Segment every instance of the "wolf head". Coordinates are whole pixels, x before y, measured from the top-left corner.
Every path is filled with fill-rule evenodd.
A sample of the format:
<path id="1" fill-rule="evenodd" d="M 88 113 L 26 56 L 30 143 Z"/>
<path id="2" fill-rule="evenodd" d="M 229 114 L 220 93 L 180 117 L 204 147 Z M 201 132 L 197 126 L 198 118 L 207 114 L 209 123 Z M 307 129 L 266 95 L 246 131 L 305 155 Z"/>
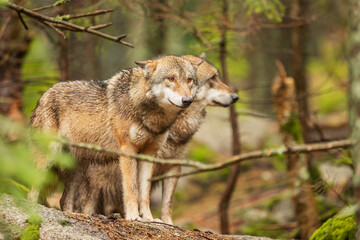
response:
<path id="1" fill-rule="evenodd" d="M 199 59 L 192 61 L 190 61 L 180 57 L 174 56 L 162 56 L 151 60 L 143 61 L 138 61 L 134 62 L 142 69 L 143 74 L 147 81 L 151 89 L 147 92 L 147 96 L 156 100 L 161 107 L 167 108 L 171 107 L 180 108 L 187 108 L 193 101 L 193 99 L 197 90 L 198 83 L 196 77 L 196 70 L 203 59 Z"/>
<path id="2" fill-rule="evenodd" d="M 196 94 L 196 101 L 204 101 L 205 105 L 227 107 L 238 100 L 238 95 L 222 82 L 219 72 L 213 65 L 206 61 L 204 61 L 198 66 L 197 73 L 197 77 L 199 84 L 198 90 Z M 198 61 L 202 58 L 204 60 L 205 56 L 202 53 L 202 56 L 198 57 L 191 55 L 185 55 L 181 57 L 191 61 Z"/>

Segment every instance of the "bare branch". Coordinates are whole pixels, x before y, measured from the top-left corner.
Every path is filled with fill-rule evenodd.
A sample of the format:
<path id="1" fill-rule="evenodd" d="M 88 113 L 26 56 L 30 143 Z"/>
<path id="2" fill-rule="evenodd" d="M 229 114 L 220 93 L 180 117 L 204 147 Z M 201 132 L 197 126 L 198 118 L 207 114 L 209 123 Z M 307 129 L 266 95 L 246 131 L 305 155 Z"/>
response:
<path id="1" fill-rule="evenodd" d="M 200 173 L 209 171 L 218 170 L 234 164 L 253 159 L 257 159 L 265 157 L 271 157 L 280 155 L 285 154 L 295 154 L 312 152 L 319 151 L 325 151 L 333 149 L 342 148 L 349 148 L 353 146 L 354 142 L 351 140 L 338 140 L 340 141 L 335 141 L 319 143 L 288 146 L 286 147 L 284 146 L 277 149 L 261 150 L 236 155 L 222 162 L 214 164 L 206 164 L 206 168 L 199 168 L 196 170 L 181 174 L 166 174 L 157 176 L 150 179 L 150 181 L 156 181 L 167 178 L 176 177 L 181 177 Z"/>
<path id="2" fill-rule="evenodd" d="M 249 160 L 276 156 L 286 154 L 295 154 L 319 151 L 325 151 L 340 148 L 348 148 L 352 147 L 354 143 L 352 140 L 345 139 L 334 141 L 317 143 L 288 146 L 283 146 L 273 149 L 261 150 L 235 155 L 224 161 L 212 164 L 204 164 L 196 161 L 183 159 L 162 159 L 142 154 L 136 155 L 118 151 L 105 149 L 99 146 L 81 143 L 69 143 L 63 140 L 58 140 L 63 144 L 71 147 L 84 148 L 96 151 L 110 153 L 116 155 L 130 157 L 141 161 L 145 161 L 155 163 L 171 165 L 177 165 L 193 167 L 197 170 L 182 174 L 177 175 L 171 174 L 166 174 L 154 177 L 150 181 L 155 181 L 166 178 L 187 176 L 199 173 L 221 169 L 234 164 Z"/>
<path id="3" fill-rule="evenodd" d="M 53 4 L 37 8 L 31 10 L 31 11 L 36 12 L 48 9 L 62 5 L 67 3 L 71 1 L 69 0 L 59 0 L 57 1 Z"/>
<path id="4" fill-rule="evenodd" d="M 46 6 L 45 6 L 33 9 L 30 11 L 36 12 L 48 9 L 55 7 L 52 5 L 48 5 Z"/>
<path id="5" fill-rule="evenodd" d="M 54 26 L 55 25 L 50 23 L 43 21 L 45 22 L 40 22 L 42 23 L 46 26 L 50 27 L 52 29 L 57 33 L 64 39 L 66 39 L 66 37 L 65 33 L 61 31 Z"/>
<path id="6" fill-rule="evenodd" d="M 108 13 L 111 12 L 115 11 L 111 9 L 107 10 L 98 10 L 93 12 L 81 14 L 77 14 L 69 16 L 70 17 L 66 19 L 73 19 L 80 18 L 84 17 L 95 16 Z"/>
<path id="7" fill-rule="evenodd" d="M 133 45 L 128 42 L 121 40 L 127 36 L 124 34 L 116 37 L 103 33 L 91 28 L 92 27 L 85 27 L 81 26 L 68 22 L 58 19 L 47 16 L 33 11 L 12 3 L 6 3 L 7 7 L 18 12 L 23 13 L 28 16 L 41 22 L 46 22 L 53 23 L 64 26 L 64 28 L 62 29 L 68 28 L 67 30 L 73 31 L 72 28 L 75 31 L 80 31 L 87 32 L 94 35 L 122 44 L 129 47 L 134 47 Z"/>
<path id="8" fill-rule="evenodd" d="M 110 22 L 109 23 L 101 24 L 90 27 L 89 28 L 89 29 L 96 30 L 102 29 L 112 25 L 114 23 Z"/>
<path id="9" fill-rule="evenodd" d="M 22 16 L 20 12 L 16 12 L 18 13 L 18 16 L 22 24 L 27 31 L 28 29 L 28 28 L 23 18 L 22 17 Z"/>

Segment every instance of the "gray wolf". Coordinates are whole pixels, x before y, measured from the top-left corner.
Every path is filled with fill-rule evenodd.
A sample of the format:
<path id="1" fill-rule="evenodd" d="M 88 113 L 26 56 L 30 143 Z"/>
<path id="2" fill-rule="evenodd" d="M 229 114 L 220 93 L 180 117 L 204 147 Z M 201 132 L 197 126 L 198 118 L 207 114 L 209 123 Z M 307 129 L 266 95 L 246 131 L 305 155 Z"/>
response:
<path id="1" fill-rule="evenodd" d="M 106 149 L 122 151 L 131 154 L 140 154 L 155 155 L 167 138 L 169 129 L 181 112 L 191 104 L 197 89 L 196 68 L 201 62 L 192 62 L 176 56 L 162 56 L 146 61 L 135 62 L 138 66 L 120 72 L 108 80 L 99 82 L 89 81 L 79 81 L 65 82 L 56 84 L 44 93 L 32 114 L 30 122 L 32 126 L 56 133 L 60 137 L 71 143 L 84 143 L 98 145 Z M 148 180 L 153 174 L 155 165 L 147 162 L 142 162 L 138 164 L 136 160 L 126 157 L 121 157 L 118 164 L 121 174 L 121 185 L 125 218 L 129 220 L 152 220 L 149 203 L 150 187 Z M 74 156 L 78 163 L 78 169 L 85 171 L 91 162 L 105 164 L 120 158 L 111 154 L 73 147 L 68 147 L 68 151 Z"/>
<path id="2" fill-rule="evenodd" d="M 219 106 L 226 107 L 237 101 L 238 97 L 229 87 L 222 82 L 219 72 L 211 63 L 204 61 L 197 69 L 197 78 L 199 83 L 199 87 L 195 96 L 194 101 L 187 109 L 180 113 L 174 124 L 170 127 L 169 134 L 165 143 L 157 153 L 157 157 L 166 159 L 177 158 L 182 158 L 185 156 L 190 140 L 204 120 L 206 114 L 205 110 L 206 106 Z M 115 184 L 121 176 L 119 168 L 114 164 L 110 164 L 106 166 L 100 166 L 96 164 L 90 166 L 85 173 L 80 172 L 74 173 L 76 180 L 67 186 L 62 198 L 62 206 L 69 202 L 74 203 L 74 211 L 90 214 L 97 213 L 108 215 L 113 212 L 122 212 L 120 199 L 117 194 L 121 194 L 122 191 Z M 173 224 L 172 217 L 171 218 L 174 192 L 179 178 L 169 178 L 162 180 L 163 194 L 161 216 L 161 220 L 166 223 Z M 181 166 L 161 165 L 157 164 L 153 175 L 168 173 L 180 174 L 181 170 Z M 190 55 L 181 56 L 191 61 L 198 61 L 206 56 L 197 57 Z"/>

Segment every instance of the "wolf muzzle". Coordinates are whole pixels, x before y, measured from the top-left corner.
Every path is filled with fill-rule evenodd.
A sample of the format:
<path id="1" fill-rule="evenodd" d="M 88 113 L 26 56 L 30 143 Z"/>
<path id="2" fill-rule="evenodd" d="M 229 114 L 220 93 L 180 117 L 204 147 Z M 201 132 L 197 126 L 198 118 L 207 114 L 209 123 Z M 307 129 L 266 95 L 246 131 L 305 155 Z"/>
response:
<path id="1" fill-rule="evenodd" d="M 237 94 L 231 94 L 232 102 L 233 103 L 235 103 L 239 98 Z"/>
<path id="2" fill-rule="evenodd" d="M 188 106 L 193 102 L 193 98 L 191 97 L 183 97 L 182 99 L 182 103 L 184 106 Z"/>

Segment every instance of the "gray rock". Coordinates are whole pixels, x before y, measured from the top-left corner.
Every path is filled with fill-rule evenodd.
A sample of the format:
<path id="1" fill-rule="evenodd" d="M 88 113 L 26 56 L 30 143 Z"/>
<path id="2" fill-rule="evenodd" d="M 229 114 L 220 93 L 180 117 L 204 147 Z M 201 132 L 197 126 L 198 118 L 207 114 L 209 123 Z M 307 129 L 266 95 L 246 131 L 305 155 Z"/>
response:
<path id="1" fill-rule="evenodd" d="M 53 209 L 47 208 L 44 206 L 28 202 L 24 200 L 18 200 L 4 194 L 0 196 L 0 217 L 2 224 L 5 224 L 10 233 L 1 232 L 3 239 L 8 239 L 9 237 L 4 238 L 4 235 L 8 236 L 9 233 L 12 237 L 19 237 L 27 225 L 26 221 L 30 216 L 32 211 L 34 211 L 42 218 L 43 222 L 40 228 L 40 239 L 51 239 L 55 240 L 59 239 L 84 240 L 109 239 L 106 233 L 66 216 L 63 212 Z M 71 224 L 64 226 L 60 223 L 65 221 Z"/>

